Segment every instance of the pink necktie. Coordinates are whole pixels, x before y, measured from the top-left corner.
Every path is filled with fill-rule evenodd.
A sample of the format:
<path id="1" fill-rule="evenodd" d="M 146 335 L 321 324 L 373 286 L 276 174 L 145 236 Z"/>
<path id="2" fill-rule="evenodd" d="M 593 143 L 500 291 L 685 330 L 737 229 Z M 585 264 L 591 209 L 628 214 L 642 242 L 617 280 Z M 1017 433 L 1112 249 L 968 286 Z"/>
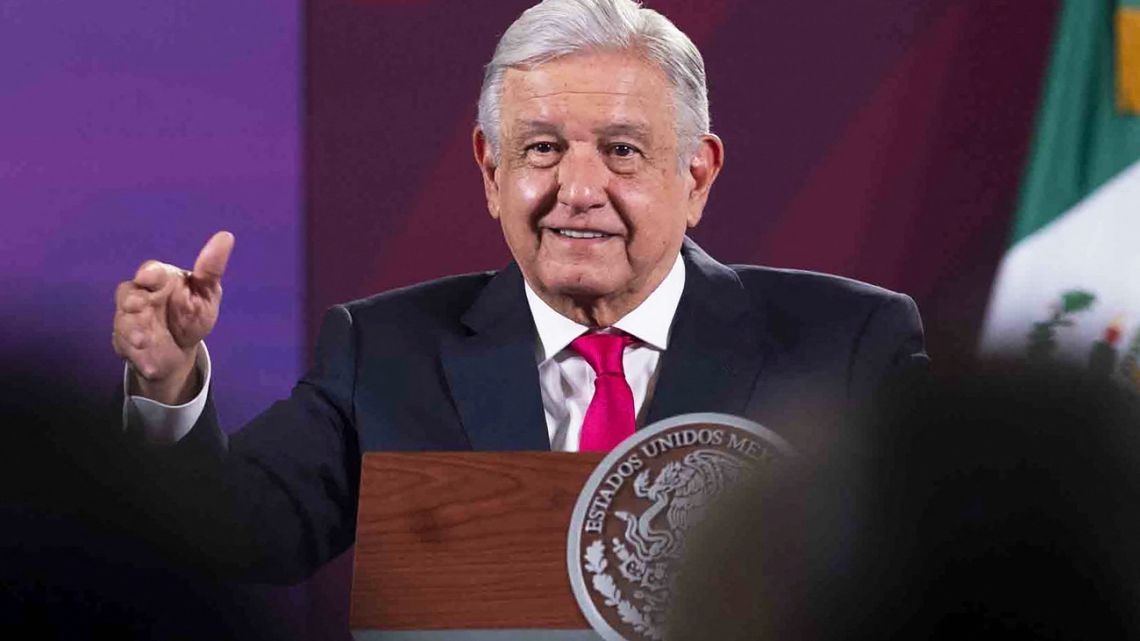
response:
<path id="1" fill-rule="evenodd" d="M 607 452 L 635 431 L 636 426 L 632 391 L 625 377 L 622 358 L 624 348 L 636 341 L 633 337 L 622 333 L 593 333 L 580 336 L 571 343 L 570 347 L 585 359 L 594 370 L 596 374 L 594 395 L 587 409 L 581 431 L 579 446 L 579 451 L 600 451 Z"/>

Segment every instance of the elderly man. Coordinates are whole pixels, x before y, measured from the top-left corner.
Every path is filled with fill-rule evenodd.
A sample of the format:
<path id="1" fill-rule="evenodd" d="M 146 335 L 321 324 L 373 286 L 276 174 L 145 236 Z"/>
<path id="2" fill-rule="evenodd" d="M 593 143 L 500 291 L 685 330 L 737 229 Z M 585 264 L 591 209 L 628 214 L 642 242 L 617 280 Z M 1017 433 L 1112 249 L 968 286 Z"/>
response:
<path id="1" fill-rule="evenodd" d="M 227 442 L 218 428 L 209 395 L 210 366 L 203 340 L 218 318 L 223 270 L 235 240 L 226 232 L 214 235 L 190 271 L 150 261 L 118 289 L 113 344 L 129 366 L 125 419 L 151 442 L 173 445 L 159 453 L 164 473 L 181 468 L 194 477 L 195 493 L 176 513 L 222 515 L 203 530 L 244 572 L 271 579 L 297 579 L 346 547 L 352 541 L 361 450 L 445 450 L 607 449 L 646 423 L 683 412 L 716 411 L 752 417 L 804 449 L 826 438 L 844 414 L 893 377 L 924 365 L 922 329 L 910 298 L 849 280 L 812 273 L 720 265 L 684 236 L 698 222 L 724 159 L 724 144 L 710 132 L 703 60 L 692 42 L 662 15 L 627 0 L 547 0 L 523 13 L 504 34 L 486 71 L 472 143 L 491 217 L 498 220 L 515 261 L 499 272 L 450 277 L 331 308 L 323 321 L 314 365 L 285 401 L 278 402 Z"/>

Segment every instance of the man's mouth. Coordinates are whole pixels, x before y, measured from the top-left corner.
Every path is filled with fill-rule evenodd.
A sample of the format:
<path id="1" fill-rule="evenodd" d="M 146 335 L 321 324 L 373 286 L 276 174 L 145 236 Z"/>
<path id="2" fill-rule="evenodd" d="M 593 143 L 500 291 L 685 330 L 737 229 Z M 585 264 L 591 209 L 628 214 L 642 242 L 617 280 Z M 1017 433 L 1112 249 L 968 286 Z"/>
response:
<path id="1" fill-rule="evenodd" d="M 554 228 L 553 231 L 563 237 L 575 239 L 600 239 L 609 237 L 613 235 L 604 232 L 592 230 L 582 230 L 572 229 Z"/>

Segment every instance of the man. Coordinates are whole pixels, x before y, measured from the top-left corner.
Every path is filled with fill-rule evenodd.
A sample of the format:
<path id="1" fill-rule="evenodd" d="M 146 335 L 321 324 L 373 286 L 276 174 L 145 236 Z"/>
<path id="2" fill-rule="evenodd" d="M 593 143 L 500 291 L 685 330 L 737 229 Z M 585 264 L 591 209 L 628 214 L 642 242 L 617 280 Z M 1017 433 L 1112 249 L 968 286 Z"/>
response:
<path id="1" fill-rule="evenodd" d="M 118 289 L 113 345 L 130 364 L 125 414 L 152 442 L 177 444 L 162 453 L 161 477 L 179 469 L 193 478 L 195 492 L 170 513 L 185 527 L 202 530 L 217 561 L 238 563 L 237 570 L 263 578 L 298 579 L 353 540 L 360 450 L 479 449 L 606 449 L 648 422 L 684 412 L 717 411 L 753 417 L 805 449 L 825 439 L 843 413 L 866 400 L 887 379 L 925 364 L 920 323 L 911 299 L 852 281 L 810 273 L 720 265 L 684 236 L 698 221 L 724 159 L 724 146 L 710 131 L 703 61 L 690 40 L 661 15 L 626 0 L 547 0 L 524 13 L 504 34 L 486 71 L 473 143 L 491 217 L 498 220 L 515 261 L 501 272 L 451 277 L 332 308 L 323 321 L 314 366 L 285 401 L 277 403 L 225 444 L 209 399 L 209 363 L 202 341 L 218 318 L 222 277 L 234 237 L 222 231 L 207 242 L 191 272 L 150 261 Z M 201 511 L 211 514 L 207 528 L 191 522 Z"/>

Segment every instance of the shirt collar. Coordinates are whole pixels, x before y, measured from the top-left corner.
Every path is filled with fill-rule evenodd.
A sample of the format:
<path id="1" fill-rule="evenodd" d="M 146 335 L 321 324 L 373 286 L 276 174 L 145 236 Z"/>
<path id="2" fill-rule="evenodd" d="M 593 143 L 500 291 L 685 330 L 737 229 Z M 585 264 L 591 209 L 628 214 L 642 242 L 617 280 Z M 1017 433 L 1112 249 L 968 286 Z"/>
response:
<path id="1" fill-rule="evenodd" d="M 679 253 L 673 267 L 659 286 L 636 308 L 614 323 L 613 327 L 623 331 L 659 350 L 667 349 L 670 328 L 684 288 L 686 267 Z M 543 301 L 524 280 L 525 295 L 539 336 L 539 364 L 552 358 L 568 346 L 576 338 L 589 331 L 589 327 L 579 324 L 557 312 Z"/>

